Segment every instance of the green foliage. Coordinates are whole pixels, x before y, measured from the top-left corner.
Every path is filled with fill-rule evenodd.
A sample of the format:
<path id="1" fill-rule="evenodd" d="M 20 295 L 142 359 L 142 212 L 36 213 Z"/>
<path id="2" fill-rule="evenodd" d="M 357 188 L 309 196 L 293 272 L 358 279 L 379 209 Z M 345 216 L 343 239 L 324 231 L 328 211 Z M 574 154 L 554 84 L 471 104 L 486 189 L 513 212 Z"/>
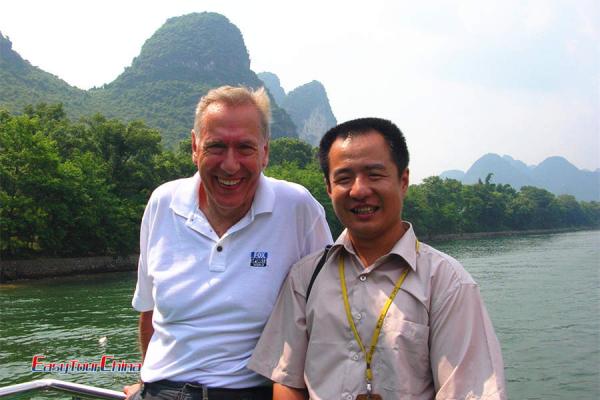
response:
<path id="1" fill-rule="evenodd" d="M 596 202 L 578 202 L 573 196 L 563 195 L 556 197 L 546 190 L 533 187 L 523 187 L 518 193 L 510 185 L 492 184 L 489 174 L 484 181 L 473 185 L 464 185 L 457 180 L 434 177 L 427 178 L 419 185 L 412 185 L 405 200 L 404 209 L 404 218 L 412 222 L 418 234 L 426 236 L 455 233 L 492 232 L 496 231 L 585 227 L 592 228 L 600 228 L 600 204 Z"/>
<path id="2" fill-rule="evenodd" d="M 0 228 L 1 236 L 0 240 L 2 252 L 15 255 L 24 251 L 33 250 L 37 247 L 41 236 L 49 229 L 49 210 L 43 204 L 45 191 L 54 192 L 57 185 L 60 181 L 59 174 L 59 161 L 58 151 L 54 142 L 48 139 L 40 130 L 40 119 L 23 116 L 13 118 L 3 115 L 0 125 L 0 181 L 2 185 L 0 192 L 1 207 L 0 214 L 1 223 Z"/>
<path id="3" fill-rule="evenodd" d="M 290 138 L 281 138 L 270 141 L 269 149 L 269 161 L 270 165 L 280 165 L 286 162 L 291 163 L 295 163 L 297 167 L 304 168 L 309 164 L 315 160 L 314 149 L 307 143 L 298 139 Z"/>
<path id="4" fill-rule="evenodd" d="M 137 250 L 139 222 L 151 191 L 162 182 L 192 175 L 197 169 L 191 161 L 190 140 L 186 139 L 172 150 L 163 147 L 159 133 L 140 121 L 126 122 L 107 118 L 98 114 L 73 122 L 66 117 L 62 105 L 41 104 L 35 107 L 29 106 L 18 116 L 0 108 L 0 255 L 6 258 L 35 257 L 40 255 L 75 256 L 114 254 L 129 254 Z M 404 219 L 411 221 L 420 236 L 451 233 L 554 228 L 600 227 L 600 202 L 578 202 L 573 196 L 563 195 L 557 197 L 545 190 L 527 186 L 517 192 L 509 186 L 493 184 L 490 179 L 471 185 L 464 185 L 455 180 L 429 177 L 422 184 L 411 186 L 404 204 Z M 266 171 L 267 175 L 301 184 L 306 187 L 323 206 L 333 234 L 337 236 L 343 228 L 335 216 L 321 173 L 314 157 L 314 149 L 301 141 L 286 138 L 271 141 L 271 164 Z"/>
<path id="5" fill-rule="evenodd" d="M 211 86 L 219 86 L 236 80 L 256 84 L 258 79 L 250 70 L 250 59 L 241 33 L 237 27 L 229 22 L 227 18 L 219 14 L 205 12 L 184 15 L 179 17 L 171 18 L 146 41 L 139 56 L 135 58 L 131 66 L 120 78 L 125 82 L 136 84 L 142 81 L 178 80 L 203 82 Z"/>
<path id="6" fill-rule="evenodd" d="M 180 153 L 163 149 L 159 133 L 138 121 L 127 124 L 98 115 L 73 123 L 67 119 L 61 105 L 40 104 L 36 107 L 27 106 L 22 115 L 14 115 L 0 110 L 0 220 L 0 244 L 3 257 L 28 257 L 40 255 L 71 256 L 106 254 L 129 254 L 137 249 L 139 221 L 150 192 L 162 182 L 190 174 L 184 162 L 194 167 L 188 154 L 185 158 Z"/>

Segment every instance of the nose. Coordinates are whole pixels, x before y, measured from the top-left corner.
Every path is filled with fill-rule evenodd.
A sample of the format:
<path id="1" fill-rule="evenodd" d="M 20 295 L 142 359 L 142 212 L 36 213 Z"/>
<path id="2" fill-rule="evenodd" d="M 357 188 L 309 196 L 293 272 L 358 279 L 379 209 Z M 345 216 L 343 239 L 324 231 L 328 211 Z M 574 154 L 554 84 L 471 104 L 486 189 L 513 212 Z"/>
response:
<path id="1" fill-rule="evenodd" d="M 368 196 L 371 192 L 370 187 L 366 178 L 359 175 L 354 180 L 350 189 L 350 197 L 357 199 L 363 199 Z"/>
<path id="2" fill-rule="evenodd" d="M 239 171 L 240 165 L 235 150 L 231 148 L 227 149 L 227 150 L 221 163 L 221 169 L 228 174 L 232 175 Z"/>

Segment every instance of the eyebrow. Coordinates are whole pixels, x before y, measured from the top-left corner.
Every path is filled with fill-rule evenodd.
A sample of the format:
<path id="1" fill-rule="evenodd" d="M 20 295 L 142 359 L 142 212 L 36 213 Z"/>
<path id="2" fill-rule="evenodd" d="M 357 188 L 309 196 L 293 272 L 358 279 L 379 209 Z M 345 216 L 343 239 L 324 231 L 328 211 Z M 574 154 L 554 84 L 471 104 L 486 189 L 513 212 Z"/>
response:
<path id="1" fill-rule="evenodd" d="M 385 170 L 386 168 L 386 166 L 382 163 L 372 163 L 374 164 L 369 164 L 364 167 L 364 170 L 370 171 L 375 170 Z"/>
<path id="2" fill-rule="evenodd" d="M 229 146 L 229 142 L 219 139 L 208 139 L 204 142 L 204 146 L 221 145 Z M 255 147 L 258 146 L 258 143 L 252 140 L 243 140 L 241 141 L 237 142 L 233 145 L 239 146 L 237 145 L 250 145 Z"/>
<path id="3" fill-rule="evenodd" d="M 360 169 L 368 172 L 375 171 L 384 171 L 386 168 L 384 164 L 380 163 L 371 163 L 373 164 L 367 164 Z M 343 168 L 335 169 L 332 174 L 334 176 L 346 173 L 352 173 L 353 169 L 349 167 L 347 167 Z"/>

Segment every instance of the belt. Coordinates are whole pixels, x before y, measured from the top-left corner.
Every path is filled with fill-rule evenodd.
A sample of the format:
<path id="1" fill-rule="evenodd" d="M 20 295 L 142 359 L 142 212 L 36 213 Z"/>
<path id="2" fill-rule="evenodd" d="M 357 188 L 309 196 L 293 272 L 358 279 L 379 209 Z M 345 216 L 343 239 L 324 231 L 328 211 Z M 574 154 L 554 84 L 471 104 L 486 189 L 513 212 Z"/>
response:
<path id="1" fill-rule="evenodd" d="M 181 398 L 181 395 L 188 395 L 184 398 L 204 400 L 272 400 L 272 386 L 262 386 L 238 389 L 209 387 L 201 384 L 161 380 L 156 382 L 144 383 L 145 398 L 147 397 L 151 399 L 161 391 L 166 391 L 171 392 L 175 391 L 179 394 L 176 398 Z"/>

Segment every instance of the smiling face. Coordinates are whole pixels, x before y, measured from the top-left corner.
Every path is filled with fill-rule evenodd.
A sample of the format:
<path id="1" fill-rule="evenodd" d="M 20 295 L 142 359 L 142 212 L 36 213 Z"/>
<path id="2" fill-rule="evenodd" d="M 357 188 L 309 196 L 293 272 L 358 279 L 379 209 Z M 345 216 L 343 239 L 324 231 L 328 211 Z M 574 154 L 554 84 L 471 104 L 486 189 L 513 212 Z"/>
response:
<path id="1" fill-rule="evenodd" d="M 353 135 L 346 138 L 339 137 L 333 143 L 329 152 L 329 174 L 328 193 L 332 201 L 336 215 L 347 229 L 352 242 L 356 245 L 376 241 L 386 248 L 401 238 L 405 230 L 401 218 L 403 202 L 408 186 L 408 168 L 399 173 L 398 168 L 391 157 L 389 145 L 382 135 L 375 131 L 370 131 L 365 133 Z"/>
<path id="2" fill-rule="evenodd" d="M 209 105 L 203 114 L 200 137 L 192 131 L 192 157 L 199 170 L 201 181 L 199 193 L 199 205 L 215 229 L 223 233 L 245 215 L 252 203 L 258 184 L 261 172 L 268 163 L 268 142 L 261 132 L 260 115 L 256 107 L 250 104 L 246 105 L 232 106 L 217 102 Z"/>

